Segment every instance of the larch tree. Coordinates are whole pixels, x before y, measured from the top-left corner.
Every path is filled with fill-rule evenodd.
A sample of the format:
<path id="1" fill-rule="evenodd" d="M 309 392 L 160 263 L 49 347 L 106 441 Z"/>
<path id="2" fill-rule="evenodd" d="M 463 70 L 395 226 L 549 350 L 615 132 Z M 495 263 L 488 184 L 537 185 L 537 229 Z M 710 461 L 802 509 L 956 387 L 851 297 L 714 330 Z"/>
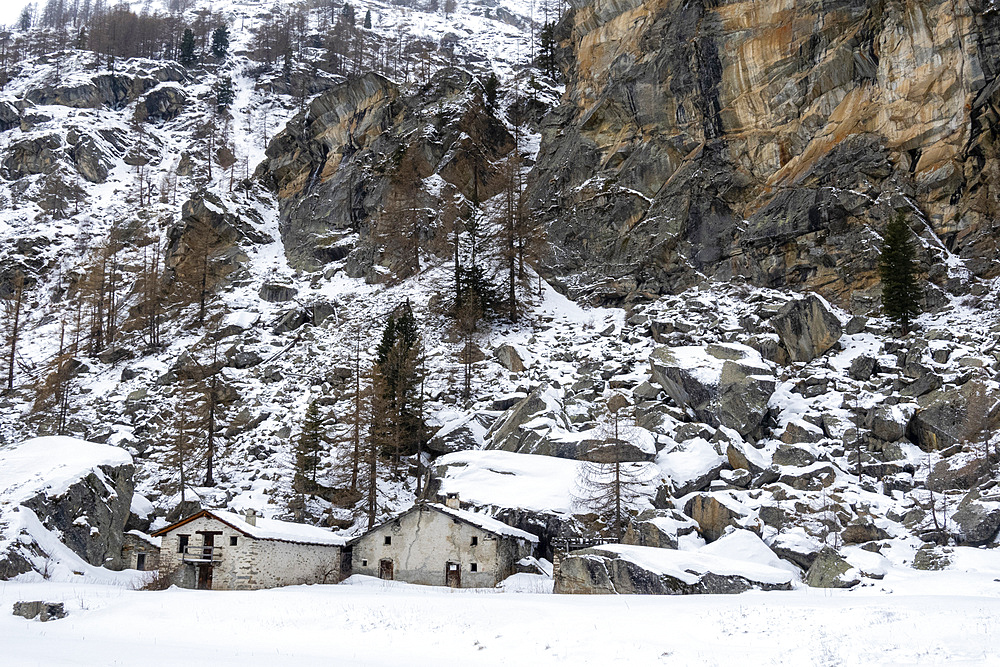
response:
<path id="1" fill-rule="evenodd" d="M 20 338 L 24 307 L 25 287 L 25 280 L 23 272 L 17 270 L 11 283 L 10 292 L 3 301 L 3 314 L 6 327 L 5 335 L 6 359 L 6 393 L 13 392 L 18 343 Z"/>
<path id="2" fill-rule="evenodd" d="M 607 406 L 610 419 L 600 428 L 602 444 L 580 467 L 575 494 L 577 501 L 609 525 L 613 536 L 618 540 L 622 539 L 628 508 L 642 496 L 642 488 L 649 479 L 644 464 L 624 459 L 622 452 L 625 444 L 636 439 L 638 432 L 637 428 L 620 423 L 619 413 L 628 403 L 621 395 L 615 394 L 609 399 Z"/>
<path id="3" fill-rule="evenodd" d="M 907 225 L 905 216 L 901 211 L 886 227 L 878 266 L 882 287 L 882 305 L 884 314 L 901 326 L 904 335 L 909 333 L 911 322 L 920 312 L 920 301 L 922 297 L 922 288 L 918 279 L 918 265 L 911 231 Z"/>

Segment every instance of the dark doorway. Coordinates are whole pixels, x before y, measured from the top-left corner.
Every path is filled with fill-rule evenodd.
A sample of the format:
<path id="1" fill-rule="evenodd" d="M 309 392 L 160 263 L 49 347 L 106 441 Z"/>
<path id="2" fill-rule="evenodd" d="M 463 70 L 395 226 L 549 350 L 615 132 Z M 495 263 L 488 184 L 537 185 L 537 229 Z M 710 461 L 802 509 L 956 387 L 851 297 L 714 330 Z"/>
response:
<path id="1" fill-rule="evenodd" d="M 352 563 L 353 555 L 351 547 L 347 547 L 341 552 L 340 569 L 340 574 L 343 579 L 351 575 L 352 571 Z"/>
<path id="2" fill-rule="evenodd" d="M 199 566 L 198 567 L 198 581 L 197 588 L 201 590 L 212 590 L 213 568 L 211 564 L 204 564 Z"/>
<path id="3" fill-rule="evenodd" d="M 137 555 L 136 568 L 137 570 L 144 571 L 145 567 L 146 554 L 142 553 Z"/>
<path id="4" fill-rule="evenodd" d="M 459 563 L 449 562 L 446 565 L 446 585 L 455 588 L 461 588 L 461 575 Z"/>
<path id="5" fill-rule="evenodd" d="M 387 580 L 394 580 L 393 563 L 392 559 L 381 559 L 379 565 L 379 578 Z"/>
<path id="6" fill-rule="evenodd" d="M 207 561 L 199 566 L 198 589 L 207 590 L 212 589 L 213 567 L 212 563 L 213 559 L 214 545 L 214 540 L 215 534 L 207 532 L 203 535 L 204 539 L 202 554 L 202 560 Z"/>

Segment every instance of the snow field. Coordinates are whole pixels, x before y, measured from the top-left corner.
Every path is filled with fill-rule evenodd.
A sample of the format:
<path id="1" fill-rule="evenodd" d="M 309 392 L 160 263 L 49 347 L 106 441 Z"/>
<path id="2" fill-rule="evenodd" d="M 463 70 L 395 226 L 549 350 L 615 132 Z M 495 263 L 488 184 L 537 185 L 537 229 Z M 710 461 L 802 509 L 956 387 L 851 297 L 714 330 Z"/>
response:
<path id="1" fill-rule="evenodd" d="M 338 586 L 302 586 L 251 592 L 206 592 L 176 589 L 145 593 L 109 585 L 0 582 L 0 607 L 8 609 L 15 600 L 38 599 L 66 602 L 69 617 L 44 624 L 0 613 L 0 636 L 4 637 L 3 663 L 11 667 L 88 665 L 176 665 L 190 663 L 251 666 L 340 664 L 358 666 L 564 664 L 591 665 L 996 665 L 1000 641 L 994 620 L 1000 612 L 1000 585 L 969 572 L 890 574 L 880 587 L 841 591 L 811 589 L 732 596 L 558 596 L 422 587 L 358 577 Z M 990 553 L 992 573 L 1000 575 L 1000 560 Z"/>

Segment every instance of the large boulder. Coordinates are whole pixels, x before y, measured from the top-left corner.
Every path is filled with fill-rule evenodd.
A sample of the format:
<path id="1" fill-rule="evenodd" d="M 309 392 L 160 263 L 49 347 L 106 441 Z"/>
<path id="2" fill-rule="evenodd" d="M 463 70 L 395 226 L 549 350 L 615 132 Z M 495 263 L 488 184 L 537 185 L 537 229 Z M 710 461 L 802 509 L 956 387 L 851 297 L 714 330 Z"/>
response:
<path id="1" fill-rule="evenodd" d="M 979 381 L 969 381 L 959 387 L 944 387 L 917 398 L 918 407 L 907 425 L 907 436 L 926 453 L 945 448 L 967 439 L 979 439 L 982 432 L 990 432 L 1000 426 L 1000 411 Z"/>
<path id="2" fill-rule="evenodd" d="M 713 542 L 721 538 L 730 526 L 740 526 L 750 513 L 748 509 L 744 507 L 739 503 L 725 496 L 705 493 L 701 493 L 688 499 L 684 507 L 684 513 L 698 523 L 700 535 L 708 542 Z"/>
<path id="3" fill-rule="evenodd" d="M 704 346 L 658 347 L 651 354 L 649 359 L 653 381 L 662 387 L 678 406 L 689 409 L 697 419 L 714 426 L 724 426 L 735 429 L 743 438 L 757 433 L 767 412 L 767 404 L 776 387 L 776 383 L 768 366 L 757 351 L 747 346 L 736 344 L 711 344 Z"/>
<path id="4" fill-rule="evenodd" d="M 178 116 L 183 110 L 187 102 L 188 97 L 181 86 L 175 83 L 166 83 L 158 86 L 152 90 L 136 105 L 135 118 L 138 122 L 144 122 L 152 120 L 168 121 Z"/>
<path id="5" fill-rule="evenodd" d="M 956 540 L 961 544 L 969 546 L 983 546 L 991 543 L 1000 531 L 1000 498 L 995 497 L 988 500 L 984 498 L 978 489 L 972 489 L 961 501 L 956 512 L 951 516 L 955 526 Z"/>
<path id="6" fill-rule="evenodd" d="M 120 569 L 125 524 L 129 516 L 134 488 L 132 457 L 123 449 L 65 437 L 45 437 L 26 441 L 0 453 L 0 547 L 0 579 L 6 579 L 32 570 L 41 571 L 61 566 L 70 571 L 78 569 L 81 564 Z M 80 560 L 68 560 L 58 543 L 65 545 Z"/>
<path id="7" fill-rule="evenodd" d="M 494 415 L 482 412 L 477 412 L 470 415 L 450 420 L 441 426 L 428 441 L 426 447 L 429 451 L 438 454 L 447 454 L 453 452 L 482 448 L 487 430 L 496 420 Z"/>
<path id="8" fill-rule="evenodd" d="M 55 168 L 62 142 L 59 136 L 51 135 L 46 135 L 21 140 L 9 146 L 3 160 L 3 167 L 7 178 L 13 180 L 26 176 L 46 173 L 51 173 Z"/>
<path id="9" fill-rule="evenodd" d="M 826 547 L 817 554 L 805 577 L 805 583 L 812 587 L 823 588 L 850 588 L 860 583 L 859 571 L 843 558 L 832 548 Z"/>
<path id="10" fill-rule="evenodd" d="M 675 510 L 644 510 L 627 526 L 622 543 L 649 547 L 678 549 L 678 539 L 685 535 L 695 534 L 698 529 L 698 525 L 695 521 Z"/>
<path id="11" fill-rule="evenodd" d="M 809 294 L 802 298 L 796 299 L 786 304 L 770 319 L 791 362 L 808 362 L 832 348 L 842 336 L 842 324 L 825 300 L 814 294 Z"/>
<path id="12" fill-rule="evenodd" d="M 691 594 L 734 594 L 753 589 L 770 590 L 790 590 L 793 576 L 790 572 L 777 566 L 777 558 L 762 563 L 758 557 L 741 560 L 720 555 L 704 549 L 694 552 L 619 544 L 612 544 L 572 552 L 562 558 L 559 567 L 554 574 L 554 592 L 566 594 L 649 594 L 668 595 Z"/>
<path id="13" fill-rule="evenodd" d="M 526 368 L 525 360 L 527 356 L 523 349 L 509 343 L 504 343 L 495 350 L 494 355 L 498 362 L 508 370 L 514 373 L 522 373 Z"/>

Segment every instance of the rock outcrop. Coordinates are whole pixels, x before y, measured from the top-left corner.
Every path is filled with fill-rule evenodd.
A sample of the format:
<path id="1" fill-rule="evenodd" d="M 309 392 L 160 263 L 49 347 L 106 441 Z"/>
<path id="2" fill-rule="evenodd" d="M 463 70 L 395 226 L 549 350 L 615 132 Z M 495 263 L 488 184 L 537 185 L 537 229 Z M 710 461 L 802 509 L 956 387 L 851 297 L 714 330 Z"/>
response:
<path id="1" fill-rule="evenodd" d="M 554 575 L 554 592 L 568 594 L 646 594 L 669 595 L 692 594 L 734 594 L 753 589 L 768 590 L 789 590 L 793 576 L 786 570 L 752 561 L 737 560 L 702 551 L 692 552 L 627 545 L 606 545 L 573 552 L 563 557 Z"/>
<path id="2" fill-rule="evenodd" d="M 810 294 L 802 298 L 791 301 L 780 309 L 770 321 L 777 333 L 781 344 L 791 362 L 808 362 L 826 352 L 835 345 L 842 335 L 842 324 L 825 301 L 814 294 Z"/>
<path id="3" fill-rule="evenodd" d="M 120 569 L 125 524 L 129 516 L 134 487 L 132 458 L 124 451 L 118 448 L 62 437 L 50 437 L 30 440 L 0 454 L 0 462 L 6 479 L 20 478 L 12 488 L 0 489 L 0 499 L 9 509 L 0 509 L 0 579 L 6 579 L 31 570 L 40 570 L 61 560 L 53 545 L 58 540 L 89 565 Z"/>
<path id="4" fill-rule="evenodd" d="M 653 381 L 664 389 L 677 405 L 690 409 L 697 419 L 713 426 L 725 426 L 733 429 L 744 437 L 756 435 L 765 415 L 768 402 L 776 387 L 776 382 L 767 366 L 756 351 L 747 346 L 732 344 L 722 345 L 715 344 L 702 347 L 658 347 L 649 357 Z"/>
<path id="5" fill-rule="evenodd" d="M 514 139 L 484 100 L 482 86 L 465 70 L 443 69 L 411 97 L 404 97 L 395 84 L 372 72 L 338 84 L 312 101 L 306 113 L 297 115 L 270 144 L 257 174 L 278 196 L 280 211 L 280 232 L 288 259 L 294 267 L 314 271 L 329 263 L 347 259 L 348 274 L 375 282 L 384 279 L 385 271 L 400 271 L 399 259 L 376 242 L 376 217 L 391 202 L 408 201 L 407 210 L 443 209 L 441 194 L 423 186 L 420 180 L 435 176 L 435 182 L 469 201 L 482 202 L 499 192 L 498 170 L 494 165 L 514 148 Z M 435 234 L 430 222 L 411 221 L 428 240 Z"/>
<path id="6" fill-rule="evenodd" d="M 911 3 L 854 2 L 834 10 L 814 0 L 789 6 L 769 1 L 752 5 L 654 0 L 575 0 L 557 29 L 567 93 L 543 123 L 541 149 L 529 185 L 534 206 L 545 214 L 554 251 L 548 258 L 550 270 L 575 293 L 600 299 L 679 290 L 706 276 L 724 279 L 741 275 L 757 285 L 811 289 L 841 305 L 875 285 L 878 233 L 899 209 L 913 217 L 927 242 L 922 255 L 936 265 L 944 244 L 980 275 L 996 275 L 999 158 L 996 104 L 1000 99 L 1000 19 L 986 0 L 917 0 Z M 950 273 L 941 265 L 930 277 L 946 286 Z"/>

